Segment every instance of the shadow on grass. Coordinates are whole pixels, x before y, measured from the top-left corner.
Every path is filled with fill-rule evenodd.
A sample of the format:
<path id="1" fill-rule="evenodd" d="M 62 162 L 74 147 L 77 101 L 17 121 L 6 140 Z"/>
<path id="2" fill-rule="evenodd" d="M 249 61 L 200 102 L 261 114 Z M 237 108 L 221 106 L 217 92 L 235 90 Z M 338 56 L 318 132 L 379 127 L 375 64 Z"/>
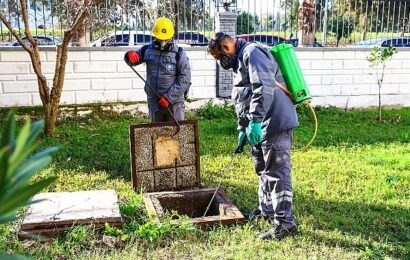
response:
<path id="1" fill-rule="evenodd" d="M 302 224 L 306 227 L 298 234 L 303 237 L 324 243 L 334 247 L 342 247 L 348 250 L 371 250 L 373 254 L 380 254 L 380 256 L 392 256 L 404 259 L 407 253 L 405 248 L 410 235 L 410 209 L 396 206 L 377 204 L 368 204 L 355 201 L 332 201 L 317 198 L 313 195 L 296 193 L 294 196 L 294 210 L 297 223 Z M 257 191 L 256 187 L 248 185 L 249 186 L 229 186 L 224 189 L 240 210 L 250 211 L 249 204 L 254 205 L 255 209 L 257 205 Z M 242 204 L 247 204 L 244 209 Z"/>

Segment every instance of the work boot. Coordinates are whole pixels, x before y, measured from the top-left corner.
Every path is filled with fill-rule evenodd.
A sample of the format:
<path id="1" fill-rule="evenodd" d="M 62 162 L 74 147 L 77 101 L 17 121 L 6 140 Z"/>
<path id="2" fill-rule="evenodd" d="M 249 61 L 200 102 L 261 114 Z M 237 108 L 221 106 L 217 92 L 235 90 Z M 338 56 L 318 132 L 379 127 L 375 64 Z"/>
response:
<path id="1" fill-rule="evenodd" d="M 293 225 L 289 227 L 284 227 L 280 225 L 279 225 L 272 227 L 272 230 L 265 232 L 260 235 L 260 238 L 263 240 L 269 240 L 274 238 L 275 239 L 278 241 L 280 241 L 286 237 L 295 235 L 297 233 L 297 229 L 296 225 Z"/>
<path id="2" fill-rule="evenodd" d="M 264 215 L 261 211 L 261 210 L 258 209 L 252 212 L 242 212 L 243 216 L 244 216 L 245 220 L 253 220 L 259 218 L 264 218 L 266 220 L 273 221 L 273 218 L 271 218 L 268 216 Z"/>

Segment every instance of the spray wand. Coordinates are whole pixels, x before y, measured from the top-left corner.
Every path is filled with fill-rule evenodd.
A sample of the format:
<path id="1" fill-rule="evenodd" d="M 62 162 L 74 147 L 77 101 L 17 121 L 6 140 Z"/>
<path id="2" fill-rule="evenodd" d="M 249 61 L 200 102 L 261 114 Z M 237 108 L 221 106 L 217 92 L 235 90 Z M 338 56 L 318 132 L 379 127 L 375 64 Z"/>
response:
<path id="1" fill-rule="evenodd" d="M 149 85 L 143 77 L 131 66 L 129 66 L 138 76 L 151 90 L 158 98 L 159 100 L 161 97 L 157 91 L 150 85 Z M 177 127 L 177 129 L 176 133 L 178 133 L 180 130 L 180 125 L 176 119 L 173 113 L 169 107 L 168 105 L 167 109 L 168 111 L 171 115 L 172 116 Z"/>
<path id="2" fill-rule="evenodd" d="M 221 176 L 221 178 L 217 186 L 205 211 L 203 215 L 203 217 L 205 217 L 221 185 L 223 180 L 224 180 L 226 172 L 228 171 L 233 161 L 237 154 L 242 153 L 245 145 L 246 145 L 247 141 L 247 138 L 243 138 L 242 142 L 240 144 L 236 149 L 231 159 L 227 165 L 226 165 L 224 170 Z"/>

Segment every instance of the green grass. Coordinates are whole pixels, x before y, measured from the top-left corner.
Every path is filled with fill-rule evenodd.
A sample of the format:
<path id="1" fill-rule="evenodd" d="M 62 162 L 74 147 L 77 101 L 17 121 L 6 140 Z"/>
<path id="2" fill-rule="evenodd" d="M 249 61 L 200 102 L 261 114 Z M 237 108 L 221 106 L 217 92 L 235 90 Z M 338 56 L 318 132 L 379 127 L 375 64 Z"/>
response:
<path id="1" fill-rule="evenodd" d="M 40 259 L 70 258 L 89 259 L 187 258 L 282 259 L 310 258 L 333 259 L 371 259 L 384 258 L 409 259 L 410 246 L 410 108 L 383 111 L 385 123 L 376 123 L 377 110 L 362 110 L 344 111 L 337 109 L 316 109 L 319 121 L 318 135 L 313 145 L 304 151 L 294 150 L 292 160 L 292 174 L 294 190 L 294 209 L 300 232 L 297 236 L 279 243 L 273 241 L 265 242 L 258 239 L 258 233 L 270 227 L 268 222 L 260 220 L 230 227 L 219 227 L 206 231 L 197 230 L 186 221 L 176 226 L 171 224 L 170 218 L 161 225 L 150 220 L 142 201 L 142 195 L 134 193 L 131 189 L 128 136 L 128 125 L 148 122 L 147 117 L 105 112 L 97 106 L 92 114 L 59 121 L 55 138 L 43 138 L 41 146 L 61 145 L 60 149 L 54 156 L 53 164 L 41 173 L 40 177 L 55 175 L 60 178 L 47 191 L 76 191 L 86 189 L 116 189 L 120 198 L 120 207 L 126 223 L 122 231 L 107 227 L 104 232 L 93 232 L 93 227 L 77 227 L 61 238 L 48 243 L 19 242 L 16 237 L 19 222 L 0 226 L 0 252 L 25 254 Z M 231 158 L 236 142 L 236 121 L 231 107 L 218 108 L 210 104 L 201 110 L 189 115 L 189 119 L 199 119 L 202 185 L 206 187 L 215 187 L 219 181 L 220 173 Z M 246 152 L 237 156 L 222 185 L 227 194 L 241 210 L 253 210 L 257 204 L 257 181 L 248 147 Z M 300 148 L 309 141 L 313 130 L 312 117 L 307 109 L 301 108 L 298 112 L 301 125 L 294 131 L 294 149 Z M 41 109 L 18 109 L 17 113 L 21 118 L 28 114 L 33 120 L 41 114 Z M 0 122 L 4 121 L 7 110 L 3 109 L 0 113 Z"/>

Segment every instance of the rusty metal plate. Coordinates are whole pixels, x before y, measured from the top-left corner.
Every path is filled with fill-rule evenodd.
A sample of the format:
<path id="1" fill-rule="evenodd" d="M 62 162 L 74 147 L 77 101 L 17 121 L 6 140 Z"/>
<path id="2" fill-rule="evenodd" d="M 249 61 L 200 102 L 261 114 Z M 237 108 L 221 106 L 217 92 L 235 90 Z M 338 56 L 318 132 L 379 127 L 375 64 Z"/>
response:
<path id="1" fill-rule="evenodd" d="M 200 178 L 198 124 L 197 121 L 180 121 L 180 131 L 176 134 L 177 128 L 174 122 L 168 122 L 147 124 L 133 125 L 129 126 L 129 133 L 131 164 L 132 181 L 134 190 L 139 191 L 151 192 L 188 189 L 200 186 Z"/>

